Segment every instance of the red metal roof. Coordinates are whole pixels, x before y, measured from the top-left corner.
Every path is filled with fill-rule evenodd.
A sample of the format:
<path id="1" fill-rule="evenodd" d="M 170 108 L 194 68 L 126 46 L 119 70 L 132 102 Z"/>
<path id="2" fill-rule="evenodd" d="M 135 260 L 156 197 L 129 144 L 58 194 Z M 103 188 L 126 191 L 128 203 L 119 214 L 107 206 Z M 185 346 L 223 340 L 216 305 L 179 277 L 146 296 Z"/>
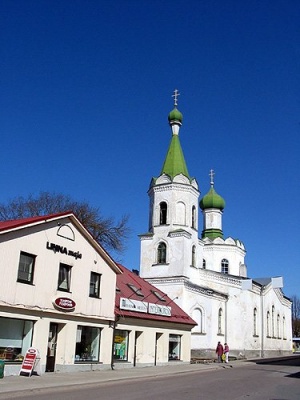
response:
<path id="1" fill-rule="evenodd" d="M 160 321 L 184 324 L 192 326 L 196 325 L 195 321 L 187 314 L 171 299 L 163 292 L 152 285 L 140 277 L 135 273 L 129 270 L 120 264 L 117 264 L 123 273 L 117 276 L 117 287 L 115 305 L 115 312 L 116 316 L 121 316 L 142 319 Z M 137 300 L 145 303 L 152 303 L 163 306 L 171 307 L 171 316 L 158 315 L 128 310 L 120 309 L 120 298 L 124 298 L 132 300 Z M 143 295 L 143 297 L 134 292 L 128 285 L 134 285 Z M 156 292 L 166 300 L 164 301 L 158 298 L 153 292 Z"/>
<path id="2" fill-rule="evenodd" d="M 52 219 L 58 218 L 72 214 L 72 213 L 73 212 L 69 211 L 68 212 L 64 212 L 60 213 L 52 214 L 45 216 L 40 216 L 32 217 L 21 219 L 16 220 L 0 221 L 0 232 L 16 228 L 21 228 L 21 227 L 45 221 Z"/>

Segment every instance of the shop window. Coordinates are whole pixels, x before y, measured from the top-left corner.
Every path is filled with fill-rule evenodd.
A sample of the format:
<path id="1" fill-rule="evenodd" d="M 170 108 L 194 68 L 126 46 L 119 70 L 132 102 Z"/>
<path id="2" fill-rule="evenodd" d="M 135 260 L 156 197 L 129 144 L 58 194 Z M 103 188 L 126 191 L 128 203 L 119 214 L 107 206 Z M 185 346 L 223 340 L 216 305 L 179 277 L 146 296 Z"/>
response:
<path id="1" fill-rule="evenodd" d="M 97 273 L 93 272 L 91 272 L 90 279 L 90 284 L 89 295 L 90 297 L 99 298 L 100 296 L 100 289 L 101 275 Z"/>
<path id="2" fill-rule="evenodd" d="M 100 328 L 95 327 L 83 326 L 78 326 L 77 329 L 76 341 L 75 356 L 75 362 L 99 362 L 100 337 Z"/>
<path id="3" fill-rule="evenodd" d="M 180 360 L 181 346 L 181 336 L 179 335 L 170 334 L 169 337 L 169 360 Z"/>
<path id="4" fill-rule="evenodd" d="M 115 331 L 114 340 L 114 360 L 123 361 L 128 361 L 128 342 L 129 332 L 124 330 L 120 330 L 116 329 Z"/>
<path id="5" fill-rule="evenodd" d="M 158 246 L 157 253 L 157 262 L 158 264 L 162 264 L 166 263 L 166 244 L 162 242 L 160 242 Z"/>
<path id="6" fill-rule="evenodd" d="M 221 272 L 225 274 L 228 274 L 229 272 L 229 263 L 227 259 L 222 259 L 221 264 Z"/>
<path id="7" fill-rule="evenodd" d="M 35 261 L 36 256 L 34 255 L 23 252 L 21 252 L 20 255 L 18 271 L 18 276 L 17 281 L 19 282 L 31 284 L 33 283 L 33 277 Z"/>
<path id="8" fill-rule="evenodd" d="M 8 318 L 4 318 L 0 317 L 0 359 L 11 362 L 21 362 L 25 355 L 28 348 L 31 347 L 32 340 L 33 326 L 33 321 L 18 319 Z"/>
<path id="9" fill-rule="evenodd" d="M 167 223 L 167 203 L 165 202 L 161 202 L 160 205 L 160 225 L 163 225 Z"/>
<path id="10" fill-rule="evenodd" d="M 58 290 L 66 291 L 70 291 L 70 286 L 71 266 L 61 263 L 60 263 L 59 267 L 58 286 Z"/>

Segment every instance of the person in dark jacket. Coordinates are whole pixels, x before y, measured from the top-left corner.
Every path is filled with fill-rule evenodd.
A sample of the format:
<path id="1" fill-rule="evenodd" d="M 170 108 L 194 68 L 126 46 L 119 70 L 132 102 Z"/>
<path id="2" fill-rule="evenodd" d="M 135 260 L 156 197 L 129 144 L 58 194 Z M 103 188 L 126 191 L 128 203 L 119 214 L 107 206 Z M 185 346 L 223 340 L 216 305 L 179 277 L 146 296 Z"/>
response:
<path id="1" fill-rule="evenodd" d="M 222 361 L 222 355 L 224 351 L 223 347 L 221 343 L 222 342 L 218 342 L 216 349 L 216 353 L 218 357 L 218 362 L 221 363 Z"/>

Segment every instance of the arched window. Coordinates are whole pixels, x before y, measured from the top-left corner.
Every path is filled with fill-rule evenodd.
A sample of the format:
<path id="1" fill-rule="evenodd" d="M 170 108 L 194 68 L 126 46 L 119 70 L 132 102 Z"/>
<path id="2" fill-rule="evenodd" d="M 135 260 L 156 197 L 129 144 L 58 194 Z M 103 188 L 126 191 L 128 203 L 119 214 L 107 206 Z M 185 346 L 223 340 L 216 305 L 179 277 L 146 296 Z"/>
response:
<path id="1" fill-rule="evenodd" d="M 191 264 L 194 268 L 196 265 L 196 247 L 194 244 L 192 247 L 192 262 Z"/>
<path id="2" fill-rule="evenodd" d="M 193 320 L 198 324 L 192 329 L 192 332 L 204 333 L 203 322 L 203 314 L 201 309 L 197 308 L 193 310 L 192 315 Z"/>
<path id="3" fill-rule="evenodd" d="M 167 203 L 165 202 L 161 202 L 160 205 L 160 225 L 163 225 L 167 223 Z"/>
<path id="4" fill-rule="evenodd" d="M 222 320 L 223 312 L 221 307 L 218 312 L 218 334 L 222 334 Z"/>
<path id="5" fill-rule="evenodd" d="M 268 310 L 267 315 L 267 337 L 270 337 L 270 313 Z"/>
<path id="6" fill-rule="evenodd" d="M 194 205 L 192 208 L 192 228 L 196 229 L 196 208 Z"/>
<path id="7" fill-rule="evenodd" d="M 281 338 L 280 335 L 280 316 L 278 313 L 277 318 L 277 338 Z"/>
<path id="8" fill-rule="evenodd" d="M 157 263 L 160 264 L 166 263 L 166 244 L 162 242 L 160 242 L 158 246 L 157 253 Z"/>
<path id="9" fill-rule="evenodd" d="M 257 310 L 258 309 L 254 308 L 253 315 L 253 335 L 256 336 L 257 336 Z"/>
<path id="10" fill-rule="evenodd" d="M 272 306 L 272 336 L 274 339 L 275 335 L 275 308 L 276 307 Z"/>
<path id="11" fill-rule="evenodd" d="M 203 269 L 206 269 L 206 261 L 204 258 L 203 261 L 202 265 Z"/>
<path id="12" fill-rule="evenodd" d="M 286 329 L 285 316 L 283 316 L 282 327 L 283 340 L 284 339 L 286 339 Z"/>
<path id="13" fill-rule="evenodd" d="M 182 202 L 180 201 L 176 203 L 176 224 L 182 225 L 186 225 L 186 205 Z"/>
<path id="14" fill-rule="evenodd" d="M 229 263 L 227 259 L 222 259 L 221 264 L 221 272 L 225 274 L 228 274 L 229 272 Z"/>

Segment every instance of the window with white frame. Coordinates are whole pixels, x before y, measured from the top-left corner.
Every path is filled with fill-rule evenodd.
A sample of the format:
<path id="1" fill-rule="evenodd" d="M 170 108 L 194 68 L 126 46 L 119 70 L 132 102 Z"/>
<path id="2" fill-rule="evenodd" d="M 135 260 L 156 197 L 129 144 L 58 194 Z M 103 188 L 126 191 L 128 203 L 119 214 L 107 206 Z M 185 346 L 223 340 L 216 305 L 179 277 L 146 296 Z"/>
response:
<path id="1" fill-rule="evenodd" d="M 228 274 L 229 272 L 229 263 L 227 259 L 222 259 L 221 264 L 221 272 L 225 274 Z"/>
<path id="2" fill-rule="evenodd" d="M 36 256 L 25 252 L 21 252 L 20 255 L 18 270 L 18 274 L 17 281 L 19 282 L 31 284 L 33 283 L 33 279 L 35 262 Z"/>
<path id="3" fill-rule="evenodd" d="M 58 290 L 66 291 L 70 291 L 70 287 L 71 271 L 72 267 L 69 265 L 62 263 L 60 263 L 59 267 L 58 286 Z"/>

